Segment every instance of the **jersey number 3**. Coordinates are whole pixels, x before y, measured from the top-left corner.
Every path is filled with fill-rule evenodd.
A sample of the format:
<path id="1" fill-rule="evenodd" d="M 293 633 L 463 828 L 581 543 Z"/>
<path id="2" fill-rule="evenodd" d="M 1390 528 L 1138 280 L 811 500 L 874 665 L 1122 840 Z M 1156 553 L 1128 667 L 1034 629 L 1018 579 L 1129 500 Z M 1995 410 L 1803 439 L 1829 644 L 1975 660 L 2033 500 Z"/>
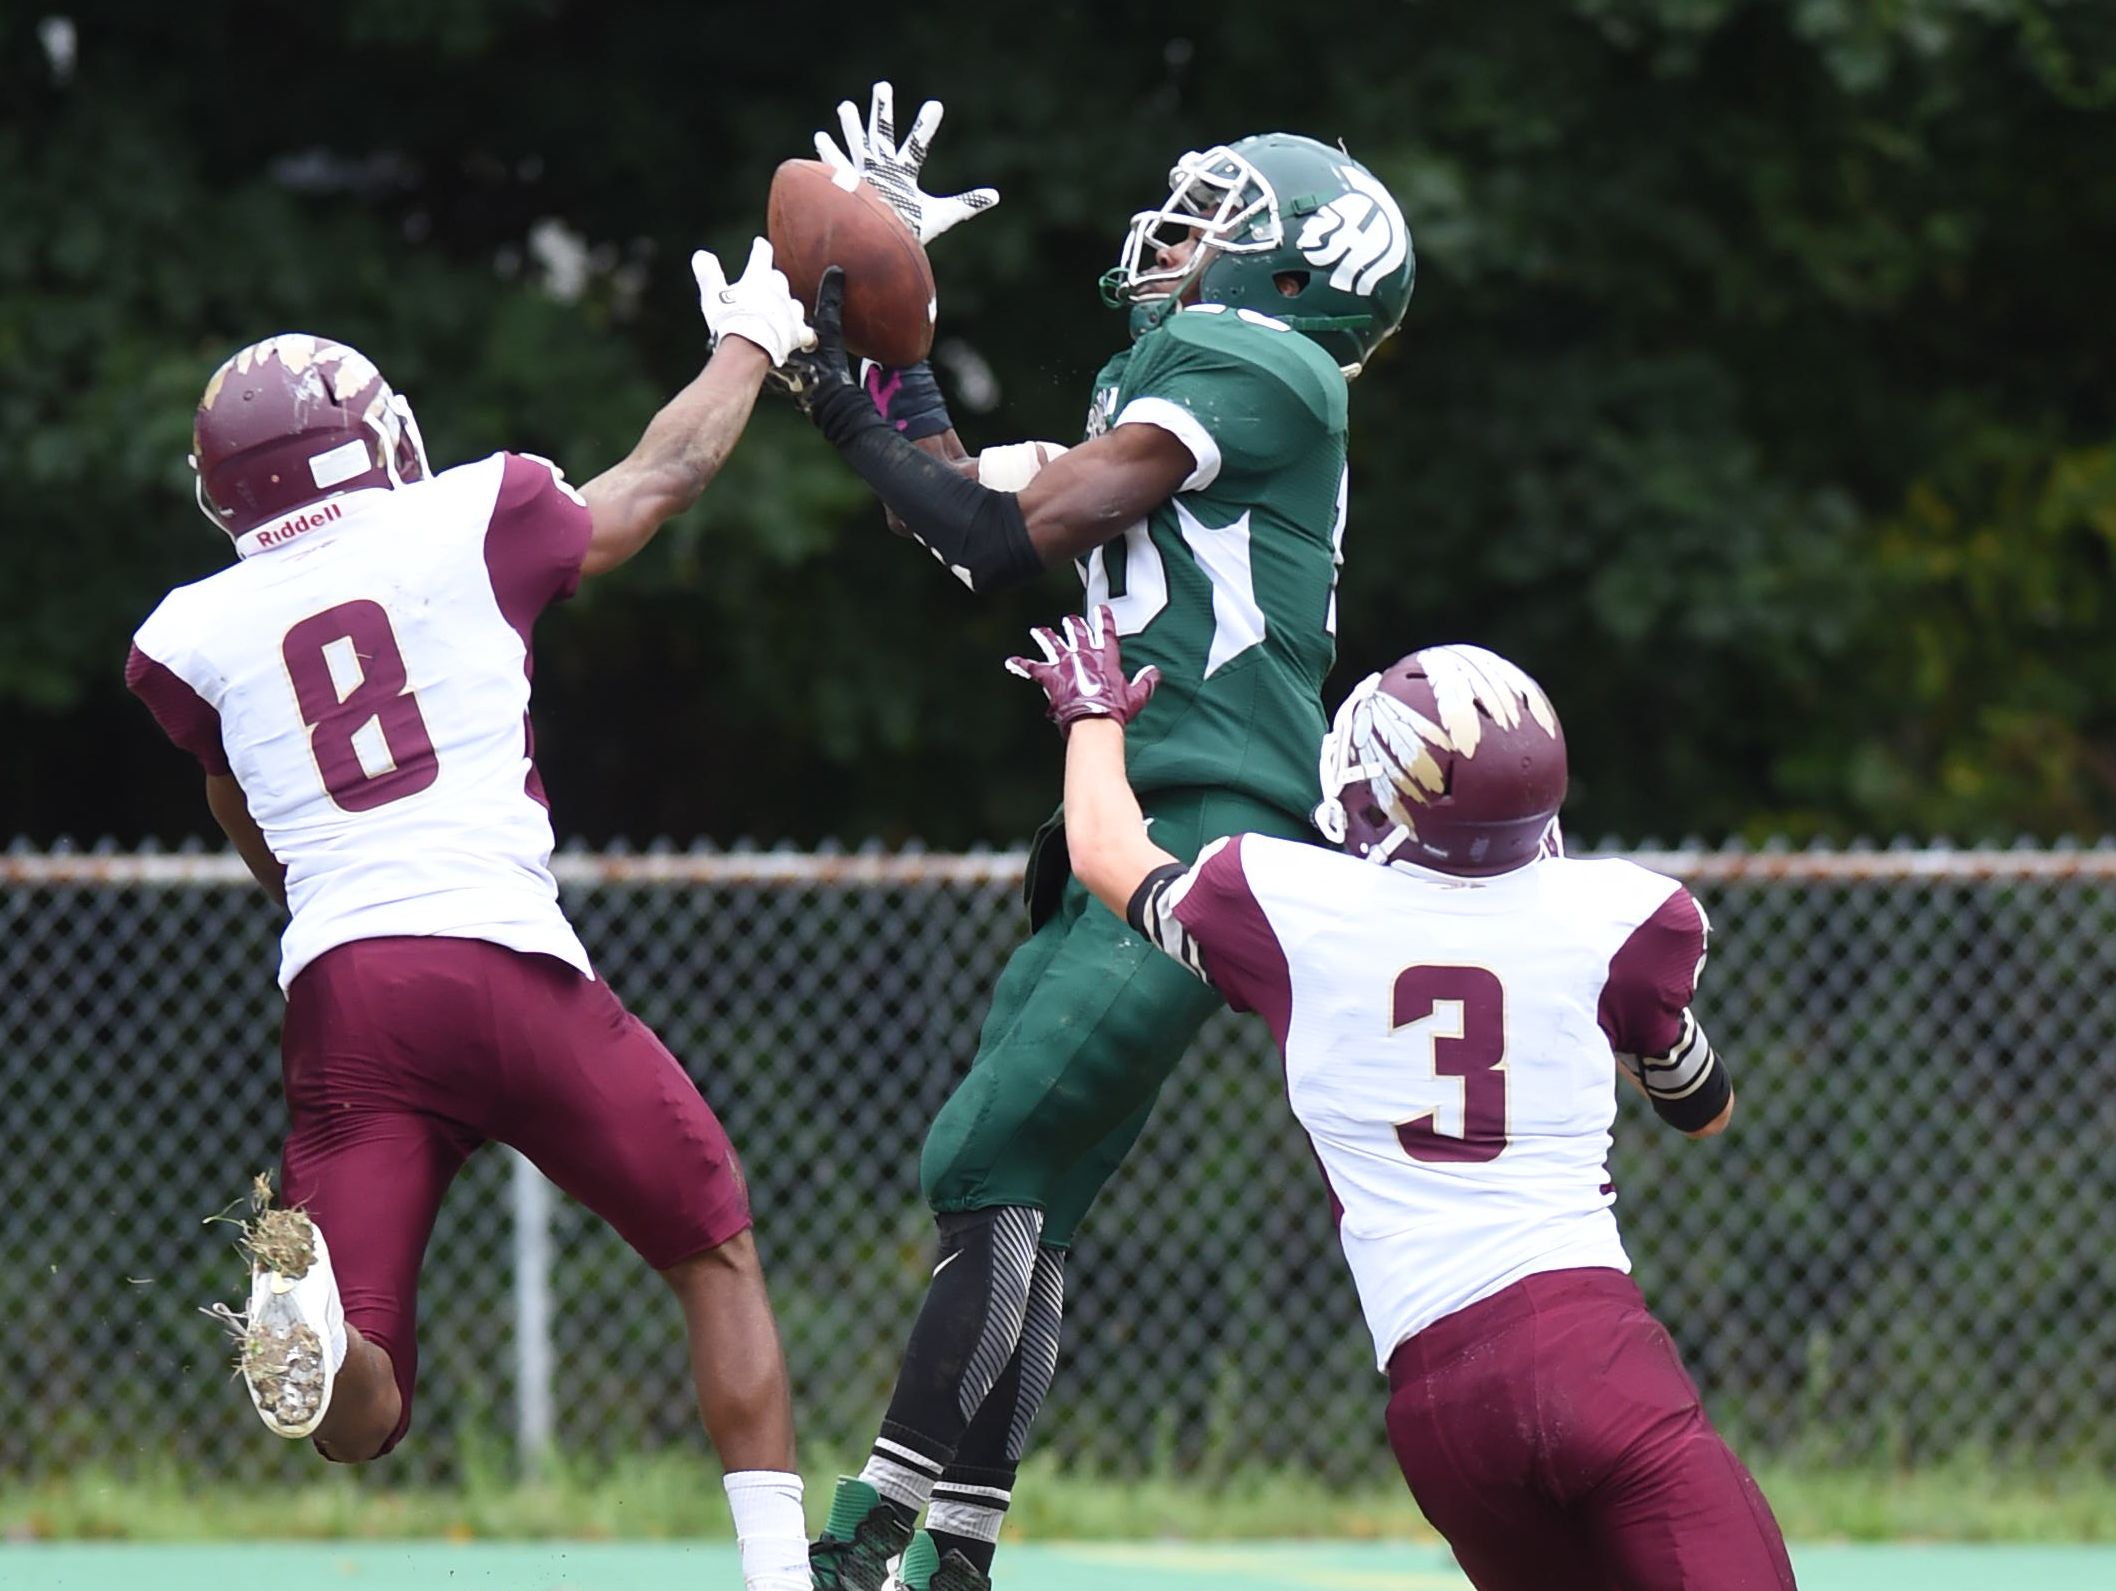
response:
<path id="1" fill-rule="evenodd" d="M 409 691 L 406 664 L 386 611 L 375 601 L 360 600 L 336 606 L 294 624 L 283 640 L 282 655 L 309 737 L 313 758 L 329 796 L 343 810 L 360 813 L 414 795 L 432 786 L 438 777 L 438 758 L 415 696 Z"/>
<path id="2" fill-rule="evenodd" d="M 1437 1111 L 1427 1111 L 1396 1127 L 1399 1143 L 1412 1158 L 1422 1162 L 1482 1164 L 1496 1159 L 1506 1148 L 1508 1123 L 1504 992 L 1498 976 L 1483 967 L 1416 965 L 1397 975 L 1390 1010 L 1393 1031 L 1435 1016 L 1442 1004 L 1453 1004 L 1459 1013 L 1454 1032 L 1429 1029 L 1434 1077 L 1460 1078 L 1462 1095 L 1460 1136 L 1440 1132 Z"/>

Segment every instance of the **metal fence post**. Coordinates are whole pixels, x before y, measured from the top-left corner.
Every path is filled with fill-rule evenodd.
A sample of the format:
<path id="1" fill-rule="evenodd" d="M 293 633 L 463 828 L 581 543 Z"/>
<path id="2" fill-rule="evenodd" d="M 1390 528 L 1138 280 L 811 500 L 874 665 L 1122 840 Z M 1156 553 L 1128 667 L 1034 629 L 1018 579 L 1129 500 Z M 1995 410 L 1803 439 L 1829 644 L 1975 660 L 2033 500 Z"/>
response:
<path id="1" fill-rule="evenodd" d="M 526 1157 L 513 1153 L 512 1186 L 516 1372 L 516 1428 L 519 1469 L 525 1477 L 537 1474 L 551 1451 L 554 1433 L 552 1391 L 553 1360 L 550 1273 L 551 1248 L 550 1237 L 551 1205 L 550 1184 Z"/>

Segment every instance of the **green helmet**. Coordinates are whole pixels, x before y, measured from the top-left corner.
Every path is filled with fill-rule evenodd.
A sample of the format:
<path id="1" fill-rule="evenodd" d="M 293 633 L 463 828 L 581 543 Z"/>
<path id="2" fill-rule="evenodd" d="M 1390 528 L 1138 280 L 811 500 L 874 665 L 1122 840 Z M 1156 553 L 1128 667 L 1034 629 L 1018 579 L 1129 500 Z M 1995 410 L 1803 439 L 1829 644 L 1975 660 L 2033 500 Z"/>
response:
<path id="1" fill-rule="evenodd" d="M 1415 262 L 1409 230 L 1396 201 L 1366 167 L 1342 151 L 1302 136 L 1270 132 L 1183 156 L 1170 171 L 1170 197 L 1159 207 L 1133 215 L 1119 264 L 1102 278 L 1102 297 L 1114 307 L 1130 306 L 1133 336 L 1149 330 L 1182 301 L 1220 303 L 1266 314 L 1312 337 L 1352 376 L 1400 324 L 1413 289 Z M 1157 253 L 1195 236 L 1199 245 L 1182 265 L 1161 267 Z"/>

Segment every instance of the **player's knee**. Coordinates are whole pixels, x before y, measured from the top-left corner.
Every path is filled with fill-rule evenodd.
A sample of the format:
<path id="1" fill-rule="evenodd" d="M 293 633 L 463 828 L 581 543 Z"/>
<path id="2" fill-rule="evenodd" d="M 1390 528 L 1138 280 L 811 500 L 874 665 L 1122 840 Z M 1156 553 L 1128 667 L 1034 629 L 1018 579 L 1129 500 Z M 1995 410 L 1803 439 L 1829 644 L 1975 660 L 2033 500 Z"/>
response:
<path id="1" fill-rule="evenodd" d="M 694 1289 L 719 1289 L 731 1286 L 763 1285 L 762 1267 L 751 1230 L 746 1229 L 725 1242 L 666 1267 L 660 1274 L 680 1296 Z"/>
<path id="2" fill-rule="evenodd" d="M 315 1449 L 329 1463 L 350 1465 L 371 1462 L 381 1457 L 387 1447 L 389 1431 L 382 1430 L 371 1435 L 363 1434 L 337 1438 L 327 1441 L 318 1437 L 314 1442 Z"/>
<path id="3" fill-rule="evenodd" d="M 333 1418 L 327 1422 L 327 1434 L 321 1431 L 313 1440 L 314 1449 L 327 1461 L 337 1464 L 362 1464 L 378 1459 L 391 1450 L 402 1413 L 401 1401 L 392 1388 L 388 1396 L 374 1399 L 359 1410 L 333 1411 Z"/>

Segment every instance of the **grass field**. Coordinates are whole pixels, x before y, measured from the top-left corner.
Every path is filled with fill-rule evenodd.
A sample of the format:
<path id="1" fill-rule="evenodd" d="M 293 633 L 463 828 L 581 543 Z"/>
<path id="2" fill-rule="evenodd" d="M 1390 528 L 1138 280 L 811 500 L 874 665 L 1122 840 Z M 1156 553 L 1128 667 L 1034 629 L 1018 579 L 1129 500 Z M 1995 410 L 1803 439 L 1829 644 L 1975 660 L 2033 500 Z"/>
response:
<path id="1" fill-rule="evenodd" d="M 629 1541 L 709 1539 L 729 1533 L 717 1470 L 695 1454 L 665 1453 L 598 1469 L 556 1463 L 543 1483 L 524 1485 L 477 1467 L 459 1489 L 392 1486 L 386 1467 L 363 1473 L 317 1465 L 298 1486 L 204 1486 L 174 1467 L 123 1478 L 89 1471 L 36 1485 L 0 1481 L 0 1540 L 186 1542 L 276 1540 Z M 1430 1544 L 1436 1540 L 1399 1483 L 1342 1488 L 1297 1471 L 1241 1470 L 1211 1485 L 1178 1476 L 1101 1477 L 1030 1463 L 1009 1522 L 1015 1538 L 1032 1542 L 1227 1541 L 1289 1539 Z M 1904 1474 L 1882 1470 L 1758 1465 L 1759 1476 L 1790 1538 L 1807 1542 L 2116 1543 L 2116 1477 L 2087 1468 L 2030 1472 L 1967 1459 Z M 826 1459 L 810 1467 L 811 1522 L 819 1522 L 835 1469 Z"/>
<path id="2" fill-rule="evenodd" d="M 18 1591 L 220 1591 L 229 1584 L 326 1584 L 352 1591 L 673 1591 L 740 1584 L 716 1470 L 694 1455 L 664 1454 L 597 1471 L 558 1463 L 541 1484 L 518 1485 L 476 1468 L 465 1486 L 449 1490 L 392 1487 L 385 1473 L 323 1469 L 296 1486 L 196 1486 L 175 1469 L 125 1478 L 85 1473 L 37 1486 L 0 1484 L 0 1587 Z M 1461 1591 L 1467 1586 L 1400 1486 L 1335 1489 L 1299 1472 L 1243 1471 L 1211 1486 L 1174 1476 L 1110 1479 L 1031 1465 L 1020 1491 L 1001 1568 L 1006 1591 L 1107 1591 L 1132 1584 L 1177 1591 Z M 1966 1460 L 1916 1473 L 1762 1466 L 1760 1475 L 1788 1531 L 1804 1591 L 2105 1591 L 2116 1584 L 2116 1478 L 2090 1471 L 2028 1472 Z M 828 1496 L 829 1465 L 811 1476 L 812 1521 Z"/>
<path id="3" fill-rule="evenodd" d="M 0 1580 L 13 1591 L 221 1591 L 229 1585 L 315 1584 L 394 1591 L 677 1591 L 740 1585 L 734 1550 L 713 1544 L 555 1543 L 535 1544 L 364 1543 L 225 1545 L 73 1544 L 0 1547 Z M 1112 1586 L 1151 1585 L 1159 1591 L 1467 1591 L 1444 1549 L 1408 1544 L 1083 1544 L 1009 1548 L 1000 1568 L 1005 1591 L 1111 1591 Z M 2116 1549 L 2087 1547 L 1905 1546 L 1804 1547 L 1795 1553 L 1803 1591 L 2102 1591 L 2116 1582 Z"/>

